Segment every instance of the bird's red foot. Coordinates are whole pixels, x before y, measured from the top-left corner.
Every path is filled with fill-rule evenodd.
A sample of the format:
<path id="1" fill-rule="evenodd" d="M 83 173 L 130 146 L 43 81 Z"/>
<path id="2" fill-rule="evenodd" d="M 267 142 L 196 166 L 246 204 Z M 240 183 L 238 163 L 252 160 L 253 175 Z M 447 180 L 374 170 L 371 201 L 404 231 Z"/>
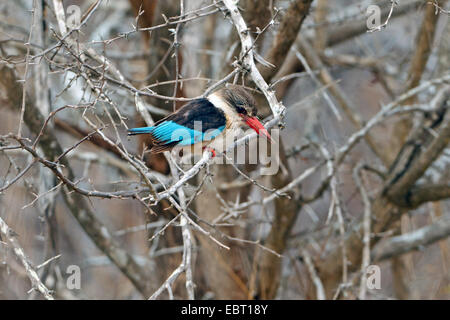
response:
<path id="1" fill-rule="evenodd" d="M 202 148 L 203 152 L 205 149 L 207 150 L 212 154 L 212 158 L 216 157 L 216 152 L 213 148 L 205 146 L 205 147 Z"/>

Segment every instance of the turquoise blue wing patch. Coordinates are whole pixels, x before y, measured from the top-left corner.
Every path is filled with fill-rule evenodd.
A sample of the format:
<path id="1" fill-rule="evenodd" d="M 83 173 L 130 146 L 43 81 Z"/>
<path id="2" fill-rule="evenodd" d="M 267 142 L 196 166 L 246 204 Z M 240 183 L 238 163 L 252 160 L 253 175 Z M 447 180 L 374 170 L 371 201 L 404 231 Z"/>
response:
<path id="1" fill-rule="evenodd" d="M 225 126 L 222 126 L 216 129 L 210 130 L 203 132 L 189 128 L 171 121 L 165 121 L 152 129 L 149 133 L 152 135 L 153 139 L 161 143 L 167 144 L 168 143 L 178 142 L 178 145 L 186 146 L 201 142 L 210 141 L 217 137 L 225 128 Z"/>

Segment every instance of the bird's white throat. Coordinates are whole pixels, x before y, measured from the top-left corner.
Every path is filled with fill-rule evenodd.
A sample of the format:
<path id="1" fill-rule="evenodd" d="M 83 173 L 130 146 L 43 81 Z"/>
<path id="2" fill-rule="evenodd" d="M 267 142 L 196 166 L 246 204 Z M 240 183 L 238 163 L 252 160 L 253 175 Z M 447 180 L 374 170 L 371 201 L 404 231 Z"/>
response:
<path id="1" fill-rule="evenodd" d="M 228 104 L 221 96 L 216 93 L 212 93 L 212 94 L 207 97 L 207 98 L 216 108 L 220 109 L 224 112 L 226 119 L 227 123 L 226 127 L 228 128 L 226 129 L 238 129 L 242 124 L 242 119 L 233 108 L 233 107 Z"/>

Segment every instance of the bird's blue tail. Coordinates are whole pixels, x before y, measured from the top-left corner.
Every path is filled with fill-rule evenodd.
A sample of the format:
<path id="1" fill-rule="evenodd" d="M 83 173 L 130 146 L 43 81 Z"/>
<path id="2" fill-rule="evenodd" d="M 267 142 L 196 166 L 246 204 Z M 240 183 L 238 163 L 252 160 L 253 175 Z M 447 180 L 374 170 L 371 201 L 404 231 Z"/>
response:
<path id="1" fill-rule="evenodd" d="M 140 128 L 136 128 L 128 129 L 128 135 L 133 135 L 144 134 L 151 133 L 153 131 L 154 127 L 138 127 Z"/>

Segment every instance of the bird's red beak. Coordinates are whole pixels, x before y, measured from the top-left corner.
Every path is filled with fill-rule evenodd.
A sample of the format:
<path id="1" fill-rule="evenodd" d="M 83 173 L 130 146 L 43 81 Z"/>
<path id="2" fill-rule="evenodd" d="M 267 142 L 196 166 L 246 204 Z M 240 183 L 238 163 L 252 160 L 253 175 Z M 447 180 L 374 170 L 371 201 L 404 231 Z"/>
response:
<path id="1" fill-rule="evenodd" d="M 255 117 L 245 116 L 247 115 L 243 116 L 242 116 L 246 124 L 251 128 L 256 131 L 258 135 L 263 136 L 265 136 L 271 143 L 272 141 L 272 139 L 269 133 L 259 120 Z"/>

